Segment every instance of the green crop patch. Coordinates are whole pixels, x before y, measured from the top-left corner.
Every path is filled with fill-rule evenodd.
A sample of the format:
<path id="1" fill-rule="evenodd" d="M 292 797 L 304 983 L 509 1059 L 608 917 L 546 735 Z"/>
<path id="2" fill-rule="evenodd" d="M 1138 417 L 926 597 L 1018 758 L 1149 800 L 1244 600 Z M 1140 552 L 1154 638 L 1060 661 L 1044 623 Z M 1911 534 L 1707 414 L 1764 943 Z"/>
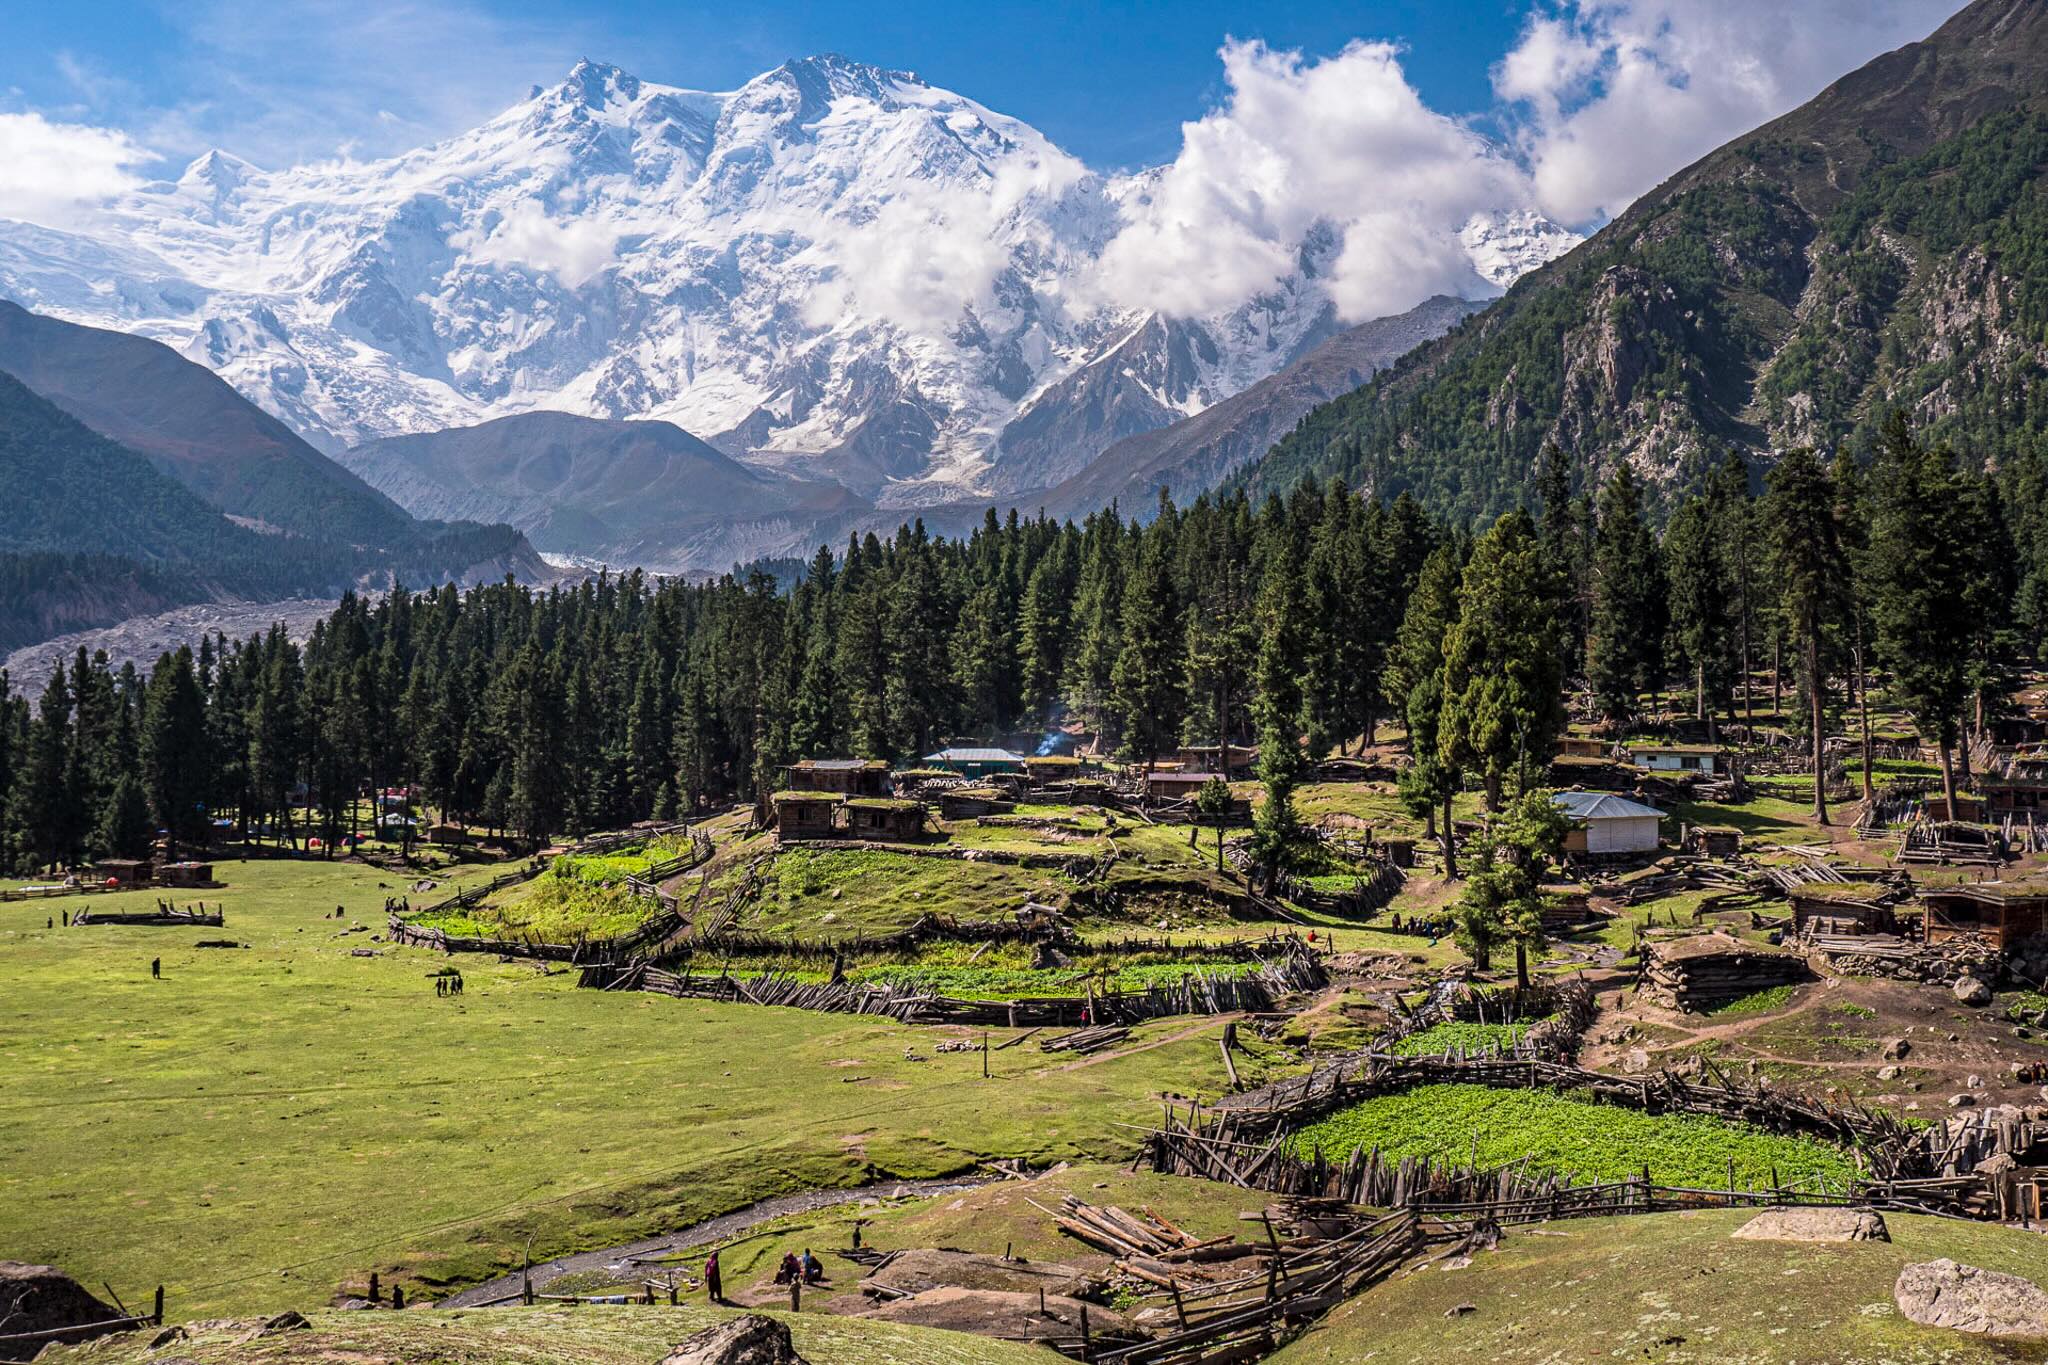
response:
<path id="1" fill-rule="evenodd" d="M 1483 1168 L 1526 1161 L 1533 1172 L 1567 1174 L 1584 1183 L 1640 1176 L 1646 1166 L 1654 1183 L 1723 1187 L 1732 1161 L 1738 1184 L 1770 1185 L 1774 1172 L 1786 1185 L 1821 1176 L 1832 1185 L 1846 1185 L 1857 1169 L 1847 1154 L 1826 1144 L 1695 1116 L 1654 1115 L 1535 1090 L 1500 1090 L 1471 1084 L 1429 1085 L 1364 1101 L 1303 1128 L 1290 1140 L 1293 1150 L 1304 1157 L 1318 1150 L 1333 1160 L 1376 1146 L 1388 1157 L 1422 1156 L 1460 1164 L 1475 1157 Z"/>
<path id="2" fill-rule="evenodd" d="M 1438 1024 L 1401 1039 L 1389 1049 L 1394 1055 L 1406 1057 L 1441 1055 L 1461 1050 L 1469 1054 L 1511 1048 L 1534 1026 L 1535 1021 L 1495 1024 L 1470 1021 L 1451 1021 Z"/>

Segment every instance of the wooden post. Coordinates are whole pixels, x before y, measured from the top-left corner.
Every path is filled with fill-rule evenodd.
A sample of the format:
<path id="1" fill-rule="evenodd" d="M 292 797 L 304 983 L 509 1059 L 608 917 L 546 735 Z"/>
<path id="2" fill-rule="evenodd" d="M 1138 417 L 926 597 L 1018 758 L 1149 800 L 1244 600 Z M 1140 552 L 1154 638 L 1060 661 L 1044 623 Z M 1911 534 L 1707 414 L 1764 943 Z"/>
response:
<path id="1" fill-rule="evenodd" d="M 1084 1302 L 1080 1308 L 1080 1327 L 1082 1339 L 1082 1362 L 1092 1362 L 1094 1358 L 1087 1306 Z"/>
<path id="2" fill-rule="evenodd" d="M 678 1294 L 678 1287 L 676 1279 L 672 1276 L 668 1283 L 668 1298 L 671 1306 L 677 1306 L 679 1301 Z"/>
<path id="3" fill-rule="evenodd" d="M 373 1271 L 369 1278 L 369 1298 L 373 1303 L 381 1301 L 379 1274 Z"/>
<path id="4" fill-rule="evenodd" d="M 790 1308 L 792 1312 L 800 1312 L 801 1284 L 801 1273 L 790 1283 Z"/>
<path id="5" fill-rule="evenodd" d="M 1181 1329 L 1186 1330 L 1188 1326 L 1188 1321 L 1181 1292 L 1175 1278 L 1169 1276 L 1168 1287 L 1171 1293 L 1178 1322 Z"/>
<path id="6" fill-rule="evenodd" d="M 153 1325 L 162 1326 L 164 1318 L 164 1286 L 158 1285 L 155 1291 L 152 1319 Z"/>
<path id="7" fill-rule="evenodd" d="M 983 1039 L 982 1054 L 982 1071 L 984 1080 L 990 1078 L 989 1045 L 989 1035 L 985 1030 Z"/>

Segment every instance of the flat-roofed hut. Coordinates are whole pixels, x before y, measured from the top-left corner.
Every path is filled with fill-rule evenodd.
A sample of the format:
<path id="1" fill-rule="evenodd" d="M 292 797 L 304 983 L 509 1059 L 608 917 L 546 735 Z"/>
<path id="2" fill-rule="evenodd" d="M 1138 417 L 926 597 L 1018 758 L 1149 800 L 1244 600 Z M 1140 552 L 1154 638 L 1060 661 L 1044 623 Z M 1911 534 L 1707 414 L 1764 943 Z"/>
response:
<path id="1" fill-rule="evenodd" d="M 146 884 L 151 878 L 152 862 L 146 859 L 107 858 L 96 861 L 93 866 L 96 877 L 102 883 L 111 882 L 124 887 Z"/>
<path id="2" fill-rule="evenodd" d="M 782 838 L 830 838 L 836 833 L 835 814 L 844 798 L 834 793 L 791 790 L 775 792 L 771 798 L 778 835 Z"/>
<path id="3" fill-rule="evenodd" d="M 1024 758 L 1026 777 L 1031 787 L 1038 788 L 1053 784 L 1069 782 L 1080 776 L 1083 770 L 1083 761 L 1074 755 L 1040 755 Z"/>
<path id="4" fill-rule="evenodd" d="M 1831 935 L 1895 934 L 1898 928 L 1888 887 L 1875 882 L 1814 882 L 1800 885 L 1787 893 L 1793 910 L 1793 928 L 1796 935 L 1818 934 Z"/>
<path id="5" fill-rule="evenodd" d="M 963 776 L 980 778 L 998 774 L 1022 775 L 1026 769 L 1024 756 L 1006 749 L 987 747 L 972 747 L 954 746 L 924 756 L 922 762 L 929 766 L 945 769 Z"/>
<path id="6" fill-rule="evenodd" d="M 1803 956 L 1741 940 L 1724 933 L 1715 932 L 1652 940 L 1644 945 L 1643 990 L 1652 1000 L 1669 1008 L 1690 1012 L 1704 1012 L 1763 990 L 1804 981 L 1812 976 Z"/>
<path id="7" fill-rule="evenodd" d="M 857 838 L 891 841 L 915 840 L 923 834 L 926 807 L 919 801 L 884 797 L 854 797 L 845 803 L 848 833 Z"/>
<path id="8" fill-rule="evenodd" d="M 1014 804 L 1005 793 L 992 786 L 973 786 L 942 790 L 938 796 L 941 817 L 948 820 L 972 819 L 989 814 L 1006 812 L 1014 809 Z"/>
<path id="9" fill-rule="evenodd" d="M 785 768 L 788 790 L 836 793 L 847 796 L 886 797 L 890 795 L 889 764 L 879 759 L 804 759 Z"/>
<path id="10" fill-rule="evenodd" d="M 164 887 L 186 889 L 208 888 L 216 885 L 214 865 L 208 862 L 192 861 L 182 861 L 161 865 L 157 871 L 157 882 Z"/>
<path id="11" fill-rule="evenodd" d="M 1694 825 L 1688 828 L 1683 845 L 1687 852 L 1702 856 L 1718 858 L 1734 856 L 1740 851 L 1741 832 L 1738 828 L 1727 826 Z"/>
<path id="12" fill-rule="evenodd" d="M 2048 927 L 2048 877 L 2008 882 L 1981 882 L 1923 889 L 1918 896 L 1925 910 L 1925 940 L 1929 945 L 1975 935 L 2002 952 Z"/>

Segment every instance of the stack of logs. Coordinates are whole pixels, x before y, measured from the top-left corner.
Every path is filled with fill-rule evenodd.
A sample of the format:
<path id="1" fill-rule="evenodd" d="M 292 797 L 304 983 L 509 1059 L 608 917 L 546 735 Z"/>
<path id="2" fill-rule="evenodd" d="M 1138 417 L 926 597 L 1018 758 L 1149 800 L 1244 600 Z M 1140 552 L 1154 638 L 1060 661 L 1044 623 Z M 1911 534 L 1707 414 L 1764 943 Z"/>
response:
<path id="1" fill-rule="evenodd" d="M 1807 980 L 1811 974 L 1803 958 L 1794 954 L 1747 943 L 1724 934 L 1714 933 L 1650 942 L 1644 946 L 1641 983 L 1649 997 L 1668 1008 L 1690 1012 L 1703 1012 L 1756 992 Z"/>
<path id="2" fill-rule="evenodd" d="M 1065 1051 L 1088 1054 L 1111 1047 L 1129 1037 L 1131 1030 L 1127 1027 L 1108 1025 L 1080 1029 L 1043 1040 L 1040 1044 L 1041 1050 L 1048 1053 Z"/>

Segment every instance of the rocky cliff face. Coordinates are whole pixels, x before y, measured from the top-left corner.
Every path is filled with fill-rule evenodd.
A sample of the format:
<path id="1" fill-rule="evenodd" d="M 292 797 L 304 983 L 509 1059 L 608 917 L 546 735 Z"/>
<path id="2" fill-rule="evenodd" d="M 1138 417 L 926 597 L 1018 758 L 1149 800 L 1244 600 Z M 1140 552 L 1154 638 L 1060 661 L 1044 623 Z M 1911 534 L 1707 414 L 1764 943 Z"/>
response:
<path id="1" fill-rule="evenodd" d="M 1317 410 L 1246 479 L 1256 488 L 1283 488 L 1305 474 L 1344 473 L 1388 493 L 1410 488 L 1452 514 L 1484 515 L 1519 502 L 1545 447 L 1554 442 L 1595 482 L 1626 462 L 1668 493 L 1733 449 L 1760 463 L 1793 444 L 1863 443 L 1886 411 L 1902 406 L 1928 431 L 1995 462 L 2034 458 L 2048 408 L 2031 397 L 2046 378 L 2048 219 L 2041 169 L 2048 155 L 2048 5 L 1979 0 L 1927 40 L 1879 58 L 1799 109 L 1688 167 L 1578 249 L 1526 276 L 1483 314 L 1364 389 Z"/>

